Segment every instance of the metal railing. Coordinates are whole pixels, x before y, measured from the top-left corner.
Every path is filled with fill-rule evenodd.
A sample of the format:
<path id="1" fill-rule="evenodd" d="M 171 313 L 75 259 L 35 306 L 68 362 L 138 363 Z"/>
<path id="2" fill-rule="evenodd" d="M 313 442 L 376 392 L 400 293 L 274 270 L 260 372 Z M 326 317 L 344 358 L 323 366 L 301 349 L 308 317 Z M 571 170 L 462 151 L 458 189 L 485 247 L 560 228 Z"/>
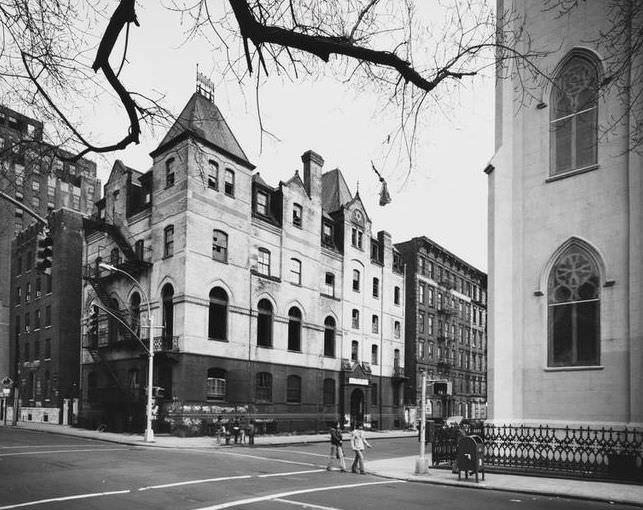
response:
<path id="1" fill-rule="evenodd" d="M 154 337 L 154 352 L 179 352 L 179 336 L 167 336 L 160 336 Z M 146 342 L 146 338 L 142 341 Z"/>
<path id="2" fill-rule="evenodd" d="M 466 424 L 459 427 L 444 427 L 436 429 L 433 447 L 433 464 L 450 463 L 456 459 L 457 440 L 463 434 L 476 434 L 483 438 L 485 449 L 484 461 L 486 466 L 494 470 L 541 474 L 579 478 L 603 478 L 633 481 L 643 484 L 643 430 L 631 428 L 616 429 L 610 428 L 530 426 L 520 425 L 474 425 Z"/>

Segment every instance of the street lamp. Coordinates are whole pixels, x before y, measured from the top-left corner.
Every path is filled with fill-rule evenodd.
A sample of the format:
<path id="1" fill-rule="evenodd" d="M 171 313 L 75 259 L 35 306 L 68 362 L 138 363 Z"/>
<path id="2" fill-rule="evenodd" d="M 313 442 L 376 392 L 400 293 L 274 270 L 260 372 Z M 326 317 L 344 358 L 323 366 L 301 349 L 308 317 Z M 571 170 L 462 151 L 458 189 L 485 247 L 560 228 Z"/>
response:
<path id="1" fill-rule="evenodd" d="M 113 272 L 118 272 L 128 277 L 140 290 L 146 302 L 148 311 L 148 330 L 149 336 L 148 359 L 148 375 L 147 394 L 146 417 L 146 427 L 144 437 L 144 442 L 154 442 L 154 434 L 152 428 L 152 409 L 153 387 L 153 359 L 154 355 L 153 334 L 153 318 L 152 318 L 150 302 L 145 291 L 139 282 L 130 274 L 112 265 L 101 262 L 97 265 L 103 269 Z"/>

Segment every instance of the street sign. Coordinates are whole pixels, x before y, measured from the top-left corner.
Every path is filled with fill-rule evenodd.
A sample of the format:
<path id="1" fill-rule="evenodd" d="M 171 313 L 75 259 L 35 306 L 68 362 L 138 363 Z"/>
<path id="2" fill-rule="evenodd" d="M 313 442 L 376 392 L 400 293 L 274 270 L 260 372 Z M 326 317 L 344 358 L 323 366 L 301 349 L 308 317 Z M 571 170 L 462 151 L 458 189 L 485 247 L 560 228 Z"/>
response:
<path id="1" fill-rule="evenodd" d="M 11 378 L 7 376 L 5 376 L 2 380 L 1 382 L 2 386 L 6 388 L 10 388 L 13 384 L 13 382 Z"/>

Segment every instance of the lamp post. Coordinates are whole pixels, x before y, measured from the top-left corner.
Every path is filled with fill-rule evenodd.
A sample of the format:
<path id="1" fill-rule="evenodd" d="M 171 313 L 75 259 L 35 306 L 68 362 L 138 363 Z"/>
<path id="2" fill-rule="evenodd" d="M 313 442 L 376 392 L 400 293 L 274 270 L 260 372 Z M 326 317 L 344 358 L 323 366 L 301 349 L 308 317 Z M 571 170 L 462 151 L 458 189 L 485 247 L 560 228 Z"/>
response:
<path id="1" fill-rule="evenodd" d="M 146 427 L 144 437 L 144 442 L 154 442 L 154 433 L 152 429 L 152 410 L 153 388 L 153 359 L 154 355 L 153 334 L 153 320 L 151 312 L 151 308 L 149 299 L 145 291 L 141 285 L 133 276 L 126 272 L 109 264 L 100 262 L 99 267 L 109 271 L 121 273 L 129 278 L 140 290 L 147 304 L 148 316 L 148 332 L 149 336 L 148 357 L 148 376 L 147 393 L 146 416 Z"/>
<path id="2" fill-rule="evenodd" d="M 426 414 L 426 373 L 423 369 L 421 372 L 422 387 L 421 394 L 421 410 L 420 417 L 421 421 L 420 426 L 420 454 L 416 461 L 415 474 L 423 474 L 427 472 L 427 463 L 425 455 Z"/>

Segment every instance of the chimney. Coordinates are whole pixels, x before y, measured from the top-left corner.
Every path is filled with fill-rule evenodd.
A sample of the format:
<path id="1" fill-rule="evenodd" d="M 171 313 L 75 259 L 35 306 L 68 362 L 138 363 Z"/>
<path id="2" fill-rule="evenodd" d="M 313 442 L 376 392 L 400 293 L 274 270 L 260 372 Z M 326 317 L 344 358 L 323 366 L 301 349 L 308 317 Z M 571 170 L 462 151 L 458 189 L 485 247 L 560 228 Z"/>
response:
<path id="1" fill-rule="evenodd" d="M 321 179 L 322 169 L 324 162 L 323 158 L 318 154 L 311 150 L 307 150 L 301 157 L 303 165 L 304 184 L 307 192 L 311 198 L 321 199 L 321 187 L 322 189 Z"/>

